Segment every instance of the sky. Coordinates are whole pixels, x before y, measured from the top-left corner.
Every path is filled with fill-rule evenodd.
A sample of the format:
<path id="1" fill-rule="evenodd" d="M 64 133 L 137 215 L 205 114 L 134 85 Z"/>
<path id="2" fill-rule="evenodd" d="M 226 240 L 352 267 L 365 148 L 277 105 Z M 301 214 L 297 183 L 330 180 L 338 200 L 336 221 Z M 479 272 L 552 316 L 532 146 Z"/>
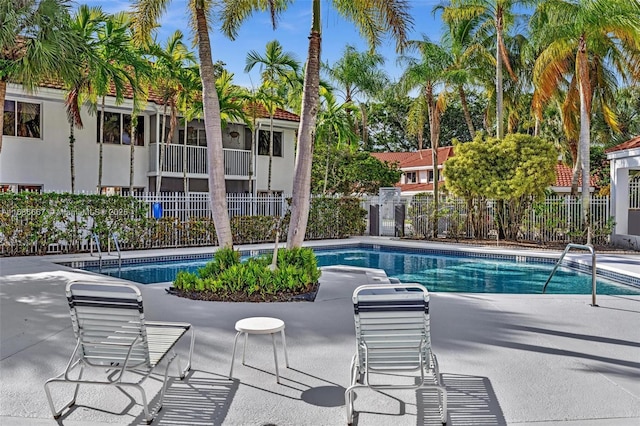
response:
<path id="1" fill-rule="evenodd" d="M 249 75 L 244 70 L 247 53 L 252 50 L 264 54 L 266 42 L 277 40 L 282 44 L 284 51 L 293 53 L 300 63 L 304 63 L 306 59 L 311 21 L 311 0 L 296 0 L 280 17 L 277 29 L 273 31 L 268 13 L 258 13 L 247 19 L 240 29 L 236 40 L 232 41 L 220 33 L 218 22 L 213 22 L 213 30 L 210 34 L 214 61 L 221 60 L 226 64 L 226 68 L 234 74 L 234 83 L 246 87 L 256 87 L 260 85 L 260 74 L 257 66 Z M 322 44 L 321 61 L 332 64 L 340 58 L 347 43 L 361 51 L 367 50 L 368 45 L 351 23 L 345 21 L 330 5 L 330 1 L 322 0 Z M 438 15 L 434 17 L 432 10 L 442 0 L 409 0 L 414 23 L 409 39 L 420 39 L 425 35 L 435 41 L 439 40 L 442 30 L 442 24 Z M 157 39 L 162 45 L 174 31 L 180 29 L 191 43 L 193 39 L 189 24 L 187 0 L 172 0 L 167 10 L 161 19 L 161 25 L 157 33 Z M 401 73 L 401 69 L 396 63 L 395 43 L 388 39 L 376 50 L 386 58 L 385 68 L 391 79 L 397 79 Z M 111 13 L 130 9 L 131 2 L 123 0 L 77 0 L 75 4 L 87 4 L 91 6 L 101 6 L 104 12 Z"/>

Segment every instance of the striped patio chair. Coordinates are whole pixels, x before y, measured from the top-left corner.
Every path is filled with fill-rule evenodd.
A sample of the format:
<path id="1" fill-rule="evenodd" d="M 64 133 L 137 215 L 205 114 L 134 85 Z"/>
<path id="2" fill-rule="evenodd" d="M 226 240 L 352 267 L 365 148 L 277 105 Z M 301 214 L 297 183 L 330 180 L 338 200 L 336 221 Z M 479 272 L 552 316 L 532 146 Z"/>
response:
<path id="1" fill-rule="evenodd" d="M 437 390 L 439 398 L 440 417 L 443 424 L 447 422 L 447 393 L 445 387 L 440 384 L 437 360 L 431 349 L 429 313 L 429 294 L 423 286 L 414 283 L 406 285 L 366 285 L 358 287 L 353 294 L 354 313 L 357 351 L 352 360 L 350 385 L 345 392 L 348 424 L 352 424 L 354 415 L 354 390 L 359 387 L 368 387 L 375 390 L 382 389 L 407 389 L 430 388 Z M 419 379 L 410 384 L 372 384 L 370 380 L 371 373 L 379 373 L 406 376 L 408 372 L 419 372 Z"/>
<path id="2" fill-rule="evenodd" d="M 62 412 L 75 404 L 80 384 L 105 385 L 120 387 L 133 387 L 141 393 L 145 419 L 147 424 L 151 423 L 156 413 L 161 409 L 167 382 L 169 367 L 175 359 L 180 378 L 183 379 L 190 369 L 195 337 L 193 327 L 187 323 L 170 323 L 146 321 L 144 315 L 141 292 L 136 286 L 129 284 L 110 284 L 83 282 L 70 282 L 66 287 L 66 295 L 69 303 L 72 323 L 77 342 L 66 368 L 61 374 L 48 380 L 44 387 L 54 418 L 59 418 Z M 153 413 L 149 409 L 146 394 L 141 384 L 151 373 L 158 364 L 165 359 L 166 363 L 159 406 Z M 55 407 L 50 388 L 52 383 L 71 383 L 76 385 L 72 399 L 57 411 Z M 180 367 L 180 363 L 173 348 L 180 338 L 189 330 L 191 335 L 190 349 L 187 365 L 183 371 Z M 99 379 L 82 379 L 85 367 L 102 372 Z"/>

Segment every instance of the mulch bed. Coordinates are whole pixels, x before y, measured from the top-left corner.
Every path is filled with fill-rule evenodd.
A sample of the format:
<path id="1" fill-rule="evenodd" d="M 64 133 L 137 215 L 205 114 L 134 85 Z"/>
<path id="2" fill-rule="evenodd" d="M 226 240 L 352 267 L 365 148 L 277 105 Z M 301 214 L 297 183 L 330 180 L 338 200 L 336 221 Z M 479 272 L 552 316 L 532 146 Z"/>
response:
<path id="1" fill-rule="evenodd" d="M 248 295 L 245 293 L 220 294 L 209 291 L 185 291 L 172 287 L 165 289 L 167 293 L 181 297 L 197 300 L 212 301 L 235 302 L 294 302 L 303 301 L 314 302 L 319 287 L 318 283 L 308 285 L 303 291 L 296 293 L 282 291 L 273 295 L 264 295 L 258 294 Z"/>

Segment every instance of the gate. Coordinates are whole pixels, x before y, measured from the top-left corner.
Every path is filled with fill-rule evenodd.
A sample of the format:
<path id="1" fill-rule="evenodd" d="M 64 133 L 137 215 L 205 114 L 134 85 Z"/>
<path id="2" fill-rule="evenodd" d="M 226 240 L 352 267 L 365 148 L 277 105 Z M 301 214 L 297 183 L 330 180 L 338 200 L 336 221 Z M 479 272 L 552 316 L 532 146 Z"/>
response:
<path id="1" fill-rule="evenodd" d="M 396 236 L 395 215 L 395 206 L 400 204 L 400 195 L 401 193 L 400 188 L 379 188 L 379 236 Z"/>

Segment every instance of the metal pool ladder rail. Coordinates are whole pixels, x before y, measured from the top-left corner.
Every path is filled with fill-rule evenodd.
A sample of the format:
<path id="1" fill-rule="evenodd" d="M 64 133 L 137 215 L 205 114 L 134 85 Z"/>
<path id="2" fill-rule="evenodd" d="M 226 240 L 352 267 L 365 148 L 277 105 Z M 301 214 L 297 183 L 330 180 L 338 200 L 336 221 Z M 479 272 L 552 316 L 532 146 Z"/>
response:
<path id="1" fill-rule="evenodd" d="M 121 253 L 119 244 L 118 239 L 118 235 L 117 233 L 113 233 L 112 236 L 117 253 L 118 257 L 118 265 L 120 271 L 122 264 Z"/>
<path id="2" fill-rule="evenodd" d="M 94 232 L 93 234 L 92 232 L 92 237 L 95 242 L 99 259 L 99 269 L 101 272 L 102 266 L 102 253 L 101 249 L 98 235 Z M 90 245 L 90 255 L 93 256 L 93 245 Z"/>
<path id="3" fill-rule="evenodd" d="M 545 293 L 548 285 L 569 250 L 573 248 L 586 250 L 590 252 L 592 257 L 592 306 L 597 308 L 596 297 L 596 254 L 594 250 L 592 245 L 588 245 L 576 244 L 571 243 L 566 246 L 564 250 L 560 256 L 547 280 L 544 285 L 542 293 Z"/>

